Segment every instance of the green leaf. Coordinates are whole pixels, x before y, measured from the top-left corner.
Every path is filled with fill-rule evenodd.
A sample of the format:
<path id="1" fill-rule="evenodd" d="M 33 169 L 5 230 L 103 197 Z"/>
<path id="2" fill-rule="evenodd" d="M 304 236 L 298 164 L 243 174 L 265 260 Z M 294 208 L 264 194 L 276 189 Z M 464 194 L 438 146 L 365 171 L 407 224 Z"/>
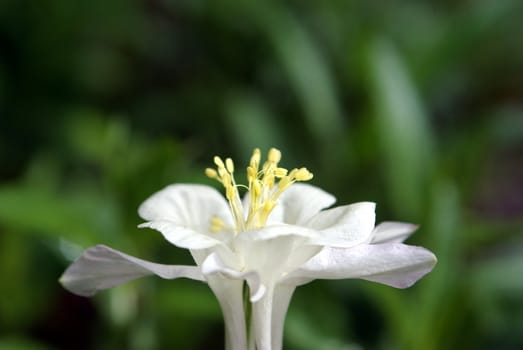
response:
<path id="1" fill-rule="evenodd" d="M 419 216 L 422 207 L 423 191 L 429 169 L 432 163 L 434 143 L 428 121 L 416 88 L 412 82 L 407 69 L 400 55 L 391 43 L 382 39 L 376 39 L 369 45 L 368 58 L 370 95 L 373 105 L 377 130 L 378 142 L 381 146 L 384 165 L 384 175 L 388 185 L 389 194 L 394 208 L 403 216 Z"/>
<path id="2" fill-rule="evenodd" d="M 292 88 L 302 107 L 306 123 L 310 131 L 316 138 L 316 142 L 327 142 L 330 138 L 339 135 L 344 125 L 333 76 L 330 68 L 320 49 L 301 22 L 297 20 L 292 12 L 278 2 L 255 2 L 251 2 L 251 15 L 267 38 L 274 51 L 277 59 L 282 66 Z"/>
<path id="3" fill-rule="evenodd" d="M 237 149 L 242 150 L 247 153 L 240 155 L 245 159 L 249 158 L 253 149 L 257 147 L 267 151 L 270 147 L 277 147 L 285 150 L 286 143 L 281 129 L 269 109 L 267 105 L 258 95 L 242 93 L 231 94 L 227 101 L 226 108 L 227 121 L 229 125 L 230 135 L 234 141 Z"/>
<path id="4" fill-rule="evenodd" d="M 472 268 L 470 277 L 471 289 L 477 294 L 488 296 L 496 295 L 500 297 L 504 295 L 516 297 L 523 293 L 523 278 L 521 278 L 523 267 L 523 246 L 516 249 L 507 247 L 503 254 L 495 257 L 482 259 L 482 261 Z"/>
<path id="5" fill-rule="evenodd" d="M 52 238 L 66 237 L 70 240 L 83 245 L 95 244 L 102 236 L 105 242 L 119 233 L 117 215 L 112 207 L 110 202 L 92 191 L 88 192 L 79 189 L 75 192 L 62 193 L 39 187 L 19 185 L 0 186 L 0 222 L 17 230 Z"/>

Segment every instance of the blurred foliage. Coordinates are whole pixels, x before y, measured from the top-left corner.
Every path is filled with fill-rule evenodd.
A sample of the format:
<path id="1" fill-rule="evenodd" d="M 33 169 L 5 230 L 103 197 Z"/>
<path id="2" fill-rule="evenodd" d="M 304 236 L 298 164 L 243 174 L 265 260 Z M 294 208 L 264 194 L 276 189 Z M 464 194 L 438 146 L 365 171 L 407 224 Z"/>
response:
<path id="1" fill-rule="evenodd" d="M 172 182 L 208 182 L 202 172 L 215 154 L 246 160 L 253 147 L 280 147 L 285 166 L 306 166 L 316 174 L 313 183 L 335 194 L 340 204 L 369 199 L 378 203 L 378 219 L 420 223 L 420 231 L 409 241 L 432 249 L 440 260 L 435 270 L 410 290 L 398 290 L 361 281 L 318 281 L 298 289 L 288 314 L 285 349 L 519 349 L 523 347 L 523 186 L 523 6 L 520 0 L 438 1 L 201 1 L 137 0 L 44 1 L 4 0 L 0 1 L 0 276 L 0 349 L 220 349 L 223 342 L 221 316 L 217 303 L 205 284 L 183 280 L 170 282 L 148 277 L 86 299 L 67 294 L 56 282 L 61 273 L 83 248 L 100 242 L 141 257 L 164 263 L 191 263 L 188 253 L 170 246 L 155 232 L 135 228 L 140 221 L 135 209 L 149 195 Z"/>

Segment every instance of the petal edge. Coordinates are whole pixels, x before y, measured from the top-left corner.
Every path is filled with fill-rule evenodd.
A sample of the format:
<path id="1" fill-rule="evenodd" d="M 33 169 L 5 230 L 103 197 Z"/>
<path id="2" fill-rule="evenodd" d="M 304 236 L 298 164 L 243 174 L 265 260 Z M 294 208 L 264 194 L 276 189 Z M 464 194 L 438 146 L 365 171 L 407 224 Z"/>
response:
<path id="1" fill-rule="evenodd" d="M 433 253 L 424 248 L 397 243 L 389 244 L 364 244 L 351 248 L 336 248 L 326 247 L 299 269 L 288 276 L 288 283 L 303 284 L 317 278 L 326 279 L 336 279 L 359 278 L 399 288 L 408 288 L 433 269 L 437 259 Z"/>
<path id="2" fill-rule="evenodd" d="M 69 266 L 60 278 L 60 283 L 68 290 L 78 295 L 85 296 L 92 296 L 101 290 L 107 289 L 125 283 L 134 279 L 154 274 L 164 279 L 187 278 L 203 281 L 204 277 L 196 266 L 173 265 L 166 265 L 154 263 L 137 258 L 103 245 L 97 245 L 86 250 L 74 263 Z"/>

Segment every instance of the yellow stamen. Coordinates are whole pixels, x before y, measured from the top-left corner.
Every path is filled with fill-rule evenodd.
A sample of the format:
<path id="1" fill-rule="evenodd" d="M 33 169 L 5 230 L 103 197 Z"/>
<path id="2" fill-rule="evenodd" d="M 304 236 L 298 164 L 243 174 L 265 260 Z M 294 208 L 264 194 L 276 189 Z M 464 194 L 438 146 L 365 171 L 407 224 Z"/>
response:
<path id="1" fill-rule="evenodd" d="M 274 173 L 275 177 L 280 178 L 282 178 L 287 175 L 288 171 L 287 169 L 283 168 L 276 168 L 274 171 Z"/>
<path id="2" fill-rule="evenodd" d="M 295 173 L 295 177 L 296 181 L 307 181 L 313 178 L 313 174 L 303 167 L 304 168 L 297 169 L 299 170 Z"/>
<path id="3" fill-rule="evenodd" d="M 305 168 L 295 168 L 289 172 L 284 168 L 277 166 L 281 159 L 281 151 L 271 147 L 267 155 L 267 160 L 260 171 L 261 151 L 257 148 L 253 151 L 247 171 L 248 186 L 237 185 L 234 178 L 234 164 L 231 158 L 226 158 L 225 162 L 218 156 L 213 157 L 216 169 L 207 168 L 204 172 L 209 177 L 215 179 L 224 185 L 226 198 L 229 202 L 236 228 L 226 228 L 222 220 L 218 218 L 211 218 L 211 231 L 216 232 L 226 229 L 232 229 L 237 233 L 246 230 L 263 227 L 266 223 L 271 212 L 278 203 L 279 196 L 296 181 L 307 181 L 313 178 L 313 174 Z M 243 207 L 237 187 L 247 187 L 250 195 L 249 210 L 245 217 Z"/>
<path id="4" fill-rule="evenodd" d="M 227 158 L 225 162 L 227 171 L 232 174 L 234 171 L 234 164 L 231 158 Z"/>
<path id="5" fill-rule="evenodd" d="M 259 197 L 261 193 L 261 184 L 259 180 L 255 180 L 253 183 L 252 187 L 250 193 L 251 191 L 251 196 L 255 198 Z"/>
<path id="6" fill-rule="evenodd" d="M 219 167 L 217 168 L 225 168 L 225 166 L 221 158 L 217 156 L 215 156 L 213 160 L 214 160 L 215 165 Z"/>
<path id="7" fill-rule="evenodd" d="M 261 160 L 261 152 L 258 148 L 254 149 L 254 150 L 250 160 L 250 166 L 256 170 L 256 172 L 258 168 Z"/>
<path id="8" fill-rule="evenodd" d="M 257 172 L 252 166 L 248 166 L 250 167 L 247 167 L 247 178 L 250 184 L 255 179 L 257 178 Z"/>
<path id="9" fill-rule="evenodd" d="M 274 148 L 271 148 L 268 153 L 268 160 L 269 162 L 277 164 L 281 159 L 281 152 L 278 150 Z"/>
<path id="10" fill-rule="evenodd" d="M 205 171 L 205 175 L 212 179 L 218 179 L 218 175 L 217 171 L 211 168 L 206 168 Z"/>

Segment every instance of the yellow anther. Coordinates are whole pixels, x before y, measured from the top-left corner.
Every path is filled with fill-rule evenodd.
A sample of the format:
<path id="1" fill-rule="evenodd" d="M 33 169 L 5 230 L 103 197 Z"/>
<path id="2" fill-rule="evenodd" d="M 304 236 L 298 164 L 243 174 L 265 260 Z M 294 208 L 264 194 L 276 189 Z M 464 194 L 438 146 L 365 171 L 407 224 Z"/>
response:
<path id="1" fill-rule="evenodd" d="M 296 181 L 307 181 L 313 178 L 313 174 L 303 167 L 303 168 L 298 169 L 294 175 Z"/>
<path id="2" fill-rule="evenodd" d="M 225 161 L 226 168 L 228 172 L 232 174 L 234 171 L 234 164 L 231 158 L 227 158 Z"/>
<path id="3" fill-rule="evenodd" d="M 228 175 L 227 170 L 223 167 L 218 167 L 217 170 L 219 178 L 224 179 L 222 178 L 226 175 Z"/>
<path id="4" fill-rule="evenodd" d="M 205 174 L 209 177 L 218 180 L 225 187 L 225 194 L 230 206 L 234 227 L 226 227 L 223 221 L 216 217 L 212 218 L 210 227 L 211 231 L 216 232 L 226 229 L 236 233 L 266 225 L 269 216 L 274 208 L 278 203 L 278 199 L 283 192 L 296 181 L 308 181 L 314 176 L 305 168 L 295 168 L 290 171 L 277 165 L 281 159 L 281 152 L 275 148 L 271 148 L 267 154 L 267 158 L 260 170 L 261 153 L 257 148 L 253 151 L 247 171 L 248 186 L 237 185 L 233 174 L 235 170 L 234 163 L 231 158 L 222 159 L 218 156 L 213 157 L 216 169 L 209 168 L 205 169 Z M 244 204 L 241 200 L 237 187 L 247 187 L 249 192 L 248 214 L 244 212 Z"/>
<path id="5" fill-rule="evenodd" d="M 281 153 L 278 149 L 274 148 L 271 148 L 268 153 L 268 161 L 275 164 L 279 163 L 279 162 L 281 159 Z"/>
<path id="6" fill-rule="evenodd" d="M 250 166 L 257 170 L 261 160 L 261 154 L 260 149 L 256 148 L 254 150 L 250 160 Z"/>
<path id="7" fill-rule="evenodd" d="M 288 172 L 288 170 L 284 168 L 279 167 L 279 168 L 274 169 L 274 176 L 278 178 L 282 178 L 286 176 Z"/>
<path id="8" fill-rule="evenodd" d="M 225 168 L 225 165 L 221 158 L 217 156 L 214 157 L 214 162 L 218 168 Z"/>
<path id="9" fill-rule="evenodd" d="M 295 168 L 293 169 L 292 169 L 288 175 L 289 178 L 294 179 L 295 177 L 295 175 L 298 170 L 299 169 Z"/>
<path id="10" fill-rule="evenodd" d="M 205 171 L 205 175 L 212 179 L 218 179 L 218 174 L 215 169 L 210 168 L 206 168 Z"/>

